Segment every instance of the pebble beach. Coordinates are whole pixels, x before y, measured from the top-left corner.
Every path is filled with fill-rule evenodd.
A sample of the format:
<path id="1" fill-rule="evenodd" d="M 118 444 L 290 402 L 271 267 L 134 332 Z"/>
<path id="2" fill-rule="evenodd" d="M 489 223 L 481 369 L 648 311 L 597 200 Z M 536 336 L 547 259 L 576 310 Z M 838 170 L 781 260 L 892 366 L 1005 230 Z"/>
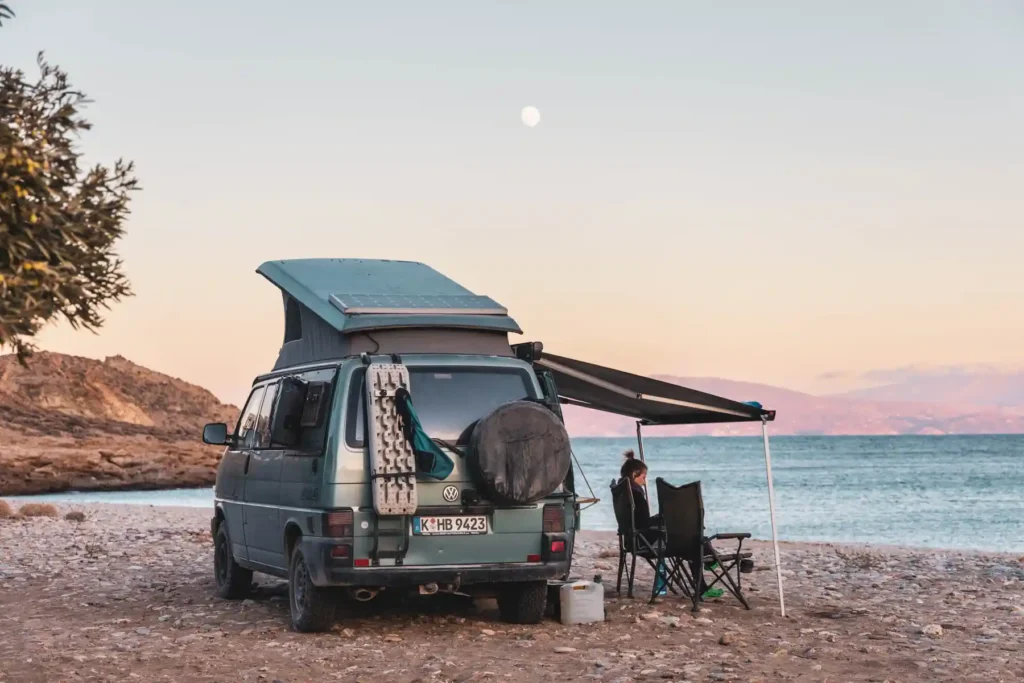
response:
<path id="1" fill-rule="evenodd" d="M 803 543 L 781 544 L 787 618 L 780 616 L 771 544 L 753 542 L 757 571 L 744 577 L 750 612 L 727 594 L 694 615 L 685 601 L 670 596 L 648 604 L 652 573 L 640 571 L 636 599 L 615 596 L 615 536 L 606 532 L 583 532 L 577 543 L 573 575 L 605 578 L 607 620 L 596 625 L 564 626 L 551 619 L 538 626 L 510 626 L 499 621 L 494 600 L 436 596 L 411 600 L 386 595 L 368 604 L 344 603 L 333 631 L 310 636 L 290 631 L 285 583 L 256 574 L 257 589 L 249 600 L 234 603 L 214 597 L 209 509 L 94 504 L 59 507 L 57 517 L 0 518 L 0 681 L 246 681 L 276 683 L 307 681 L 606 681 L 1024 681 L 1024 558 L 1008 554 Z"/>

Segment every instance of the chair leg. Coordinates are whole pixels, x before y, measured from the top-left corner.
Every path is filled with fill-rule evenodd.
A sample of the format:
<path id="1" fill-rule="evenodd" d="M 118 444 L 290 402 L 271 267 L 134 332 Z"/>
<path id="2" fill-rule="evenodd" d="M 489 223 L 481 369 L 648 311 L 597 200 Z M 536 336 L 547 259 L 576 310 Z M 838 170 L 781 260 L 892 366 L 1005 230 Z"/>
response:
<path id="1" fill-rule="evenodd" d="M 696 561 L 691 563 L 691 568 L 693 587 L 693 606 L 692 611 L 697 613 L 700 609 L 700 605 L 703 601 L 703 594 L 707 589 L 704 579 L 703 552 L 701 553 Z"/>
<path id="2" fill-rule="evenodd" d="M 729 564 L 724 562 L 713 547 L 708 547 L 712 555 L 720 567 L 720 571 L 712 571 L 717 578 L 712 585 L 716 584 L 720 582 L 740 601 L 747 610 L 751 609 L 750 604 L 744 596 L 740 587 L 733 579 L 729 572 L 735 568 L 739 574 L 740 561 L 734 557 Z"/>
<path id="3" fill-rule="evenodd" d="M 633 599 L 633 586 L 635 578 L 636 564 L 637 559 L 635 552 L 632 556 L 631 567 L 630 571 L 628 575 L 628 598 Z"/>
<path id="4" fill-rule="evenodd" d="M 669 579 L 668 585 L 673 594 L 677 594 L 682 593 L 683 597 L 690 599 L 691 593 L 687 584 L 688 580 L 683 573 L 681 568 L 681 564 L 676 558 L 667 558 L 669 573 L 668 571 Z"/>
<path id="5" fill-rule="evenodd" d="M 620 547 L 619 561 L 618 568 L 616 590 L 616 595 L 621 596 L 621 589 L 622 579 L 626 563 L 626 555 L 624 548 Z"/>

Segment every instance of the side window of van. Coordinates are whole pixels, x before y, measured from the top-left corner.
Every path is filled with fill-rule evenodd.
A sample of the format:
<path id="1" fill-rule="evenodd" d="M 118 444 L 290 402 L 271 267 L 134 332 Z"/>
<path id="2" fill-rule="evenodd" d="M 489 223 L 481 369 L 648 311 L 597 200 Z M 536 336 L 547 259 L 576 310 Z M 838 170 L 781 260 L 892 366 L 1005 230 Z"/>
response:
<path id="1" fill-rule="evenodd" d="M 260 449 L 266 449 L 271 447 L 271 438 L 272 416 L 279 385 L 278 382 L 267 386 L 265 396 L 258 417 L 256 425 L 255 448 Z"/>
<path id="2" fill-rule="evenodd" d="M 262 399 L 266 388 L 261 386 L 253 390 L 241 414 L 236 430 L 238 447 L 242 449 L 249 449 L 253 448 L 255 441 L 256 428 Z"/>
<path id="3" fill-rule="evenodd" d="M 319 454 L 323 452 L 329 426 L 336 368 L 327 368 L 284 377 L 268 387 L 259 419 L 259 435 L 257 448 L 282 449 L 303 454 Z"/>

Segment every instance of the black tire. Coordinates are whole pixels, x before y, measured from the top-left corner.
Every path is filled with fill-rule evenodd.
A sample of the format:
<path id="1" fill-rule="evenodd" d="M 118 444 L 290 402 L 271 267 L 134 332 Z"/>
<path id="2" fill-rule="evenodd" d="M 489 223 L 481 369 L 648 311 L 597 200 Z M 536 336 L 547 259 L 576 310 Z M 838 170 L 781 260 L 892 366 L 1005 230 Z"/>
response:
<path id="1" fill-rule="evenodd" d="M 516 401 L 500 406 L 476 423 L 470 439 L 470 466 L 486 497 L 493 502 L 512 505 L 533 503 L 547 496 L 565 482 L 571 463 L 570 441 L 564 425 L 552 411 L 537 403 L 529 401 Z"/>
<path id="2" fill-rule="evenodd" d="M 289 567 L 289 602 L 292 626 L 295 631 L 307 633 L 322 632 L 330 629 L 334 622 L 336 613 L 336 597 L 327 589 L 319 587 L 313 584 L 300 544 L 296 542 L 292 551 Z"/>
<path id="3" fill-rule="evenodd" d="M 214 565 L 216 589 L 217 595 L 224 599 L 242 599 L 249 595 L 252 584 L 253 572 L 237 564 L 233 557 L 230 540 L 228 535 L 226 522 L 222 521 L 218 526 L 214 542 Z"/>
<path id="4" fill-rule="evenodd" d="M 541 622 L 546 612 L 548 597 L 548 587 L 546 581 L 536 581 L 510 584 L 503 587 L 499 592 L 497 600 L 501 619 L 507 623 L 516 624 L 537 624 Z"/>

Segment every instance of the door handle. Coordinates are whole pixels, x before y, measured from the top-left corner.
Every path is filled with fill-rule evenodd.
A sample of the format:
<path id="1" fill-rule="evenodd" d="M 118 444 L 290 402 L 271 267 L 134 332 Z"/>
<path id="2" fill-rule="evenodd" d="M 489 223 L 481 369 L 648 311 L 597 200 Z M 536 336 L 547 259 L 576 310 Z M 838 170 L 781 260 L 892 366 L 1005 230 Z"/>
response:
<path id="1" fill-rule="evenodd" d="M 244 467 L 243 474 L 246 475 L 248 474 L 249 468 L 250 463 L 251 453 L 247 453 L 246 456 Z"/>

